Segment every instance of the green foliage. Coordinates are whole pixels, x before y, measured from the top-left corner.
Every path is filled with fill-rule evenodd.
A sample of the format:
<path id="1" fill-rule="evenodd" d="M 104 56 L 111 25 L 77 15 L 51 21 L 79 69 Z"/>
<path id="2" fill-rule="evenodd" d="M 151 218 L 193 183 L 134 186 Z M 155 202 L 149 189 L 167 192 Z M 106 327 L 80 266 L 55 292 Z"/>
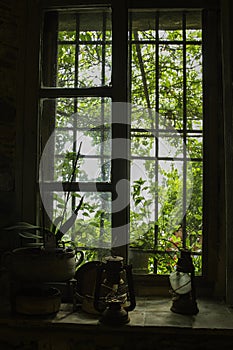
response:
<path id="1" fill-rule="evenodd" d="M 133 179 L 131 185 L 130 236 L 131 246 L 152 252 L 147 265 L 150 273 L 169 274 L 173 269 L 176 261 L 177 247 L 184 245 L 182 227 L 186 221 L 186 246 L 199 254 L 202 249 L 202 158 L 203 154 L 202 135 L 202 67 L 201 30 L 186 30 L 186 57 L 184 62 L 181 30 L 160 30 L 160 39 L 176 43 L 162 43 L 159 48 L 159 60 L 157 60 L 154 30 L 136 31 L 132 32 L 131 58 L 131 101 L 133 105 L 139 106 L 132 115 L 132 128 L 136 128 L 131 134 L 131 154 L 142 159 L 140 165 L 146 175 Z M 111 77 L 111 33 L 106 31 L 106 37 L 109 41 L 104 47 L 99 43 L 103 38 L 103 31 L 87 31 L 79 32 L 81 43 L 78 48 L 78 76 L 75 70 L 75 32 L 59 32 L 59 40 L 67 43 L 58 45 L 57 82 L 59 87 L 88 87 L 109 85 Z M 91 145 L 98 150 L 99 143 L 110 140 L 111 131 L 110 124 L 111 105 L 107 99 L 94 98 L 65 99 L 59 98 L 57 103 L 56 127 L 59 128 L 56 141 L 56 154 L 60 156 L 71 137 L 69 131 L 61 129 L 64 125 L 83 129 L 83 134 L 91 139 Z M 110 196 L 105 193 L 85 193 L 85 199 L 72 231 L 67 234 L 77 245 L 87 247 L 87 258 L 94 259 L 102 254 L 95 246 L 107 246 L 111 238 Z M 187 148 L 188 153 L 187 169 L 182 165 L 182 177 L 173 160 L 155 162 L 156 138 L 153 133 L 157 127 L 165 131 L 167 124 L 176 129 Z M 72 169 L 74 153 L 68 151 L 63 160 L 56 159 L 57 180 L 67 181 L 68 175 Z M 181 146 L 176 136 L 163 134 L 164 144 L 168 143 L 176 150 L 173 157 L 183 153 L 183 142 Z M 186 176 L 186 188 L 190 201 L 184 220 L 176 221 L 184 210 L 182 198 Z M 55 213 L 58 217 L 66 200 L 56 193 L 54 199 Z M 106 170 L 101 163 L 102 170 L 96 181 L 105 181 L 110 178 L 110 163 L 107 163 Z M 82 159 L 75 175 L 78 180 L 89 181 L 89 175 L 82 168 Z M 83 194 L 73 193 L 70 202 L 69 211 L 74 208 L 76 201 Z M 194 258 L 197 273 L 201 273 L 202 263 L 201 255 Z M 110 154 L 110 142 L 108 147 L 102 150 L 107 160 Z M 184 65 L 186 69 L 186 93 L 184 97 Z M 92 129 L 97 125 L 104 125 L 102 130 Z M 133 159 L 131 165 L 138 164 Z M 74 113 L 73 122 L 69 119 Z M 199 44 L 192 44 L 195 39 Z M 191 162 L 189 158 L 196 159 Z M 94 109 L 95 113 L 90 114 Z"/>

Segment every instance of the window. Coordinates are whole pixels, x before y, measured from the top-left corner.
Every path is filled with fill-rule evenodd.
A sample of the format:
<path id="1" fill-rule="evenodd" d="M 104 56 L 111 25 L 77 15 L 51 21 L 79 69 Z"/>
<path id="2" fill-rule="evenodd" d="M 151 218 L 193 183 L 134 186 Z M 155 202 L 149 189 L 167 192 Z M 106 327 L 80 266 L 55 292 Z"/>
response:
<path id="1" fill-rule="evenodd" d="M 201 274 L 201 262 L 200 255 L 202 248 L 201 241 L 202 233 L 202 148 L 203 127 L 202 88 L 202 14 L 200 10 L 184 11 L 159 9 L 154 11 L 150 10 L 139 11 L 131 10 L 130 15 L 130 100 L 132 104 L 148 109 L 147 115 L 141 116 L 137 112 L 132 113 L 131 124 L 131 176 L 133 201 L 131 215 L 131 234 L 136 236 L 138 247 L 147 249 L 150 263 L 148 267 L 148 272 L 166 274 L 172 271 L 177 257 L 172 253 L 177 250 L 176 245 L 191 249 L 196 254 L 195 258 L 197 270 Z M 153 249 L 158 252 L 153 256 L 148 252 Z M 140 169 L 143 174 L 140 178 L 136 169 Z M 196 193 L 191 193 L 194 186 Z M 134 239 L 131 245 L 136 245 Z"/>
<path id="2" fill-rule="evenodd" d="M 84 249 L 88 260 L 101 258 L 109 253 L 110 249 L 116 254 L 124 256 L 132 262 L 135 274 L 166 275 L 172 271 L 177 258 L 177 246 L 192 249 L 197 274 L 202 275 L 207 244 L 204 248 L 203 239 L 207 242 L 203 230 L 209 220 L 208 205 L 202 195 L 210 190 L 203 187 L 210 175 L 206 170 L 209 159 L 203 150 L 208 150 L 211 141 L 208 135 L 212 128 L 206 128 L 208 108 L 202 96 L 209 96 L 207 77 L 203 78 L 209 57 L 204 46 L 207 42 L 207 12 L 201 8 L 153 8 L 149 1 L 145 6 L 125 5 L 110 1 L 102 4 L 95 2 L 88 6 L 62 7 L 44 9 L 41 51 L 40 124 L 40 186 L 42 202 L 49 219 L 53 221 L 64 214 L 69 216 L 84 195 L 84 201 L 74 225 L 66 236 Z M 137 268 L 135 253 L 147 260 L 145 267 L 140 263 Z"/>

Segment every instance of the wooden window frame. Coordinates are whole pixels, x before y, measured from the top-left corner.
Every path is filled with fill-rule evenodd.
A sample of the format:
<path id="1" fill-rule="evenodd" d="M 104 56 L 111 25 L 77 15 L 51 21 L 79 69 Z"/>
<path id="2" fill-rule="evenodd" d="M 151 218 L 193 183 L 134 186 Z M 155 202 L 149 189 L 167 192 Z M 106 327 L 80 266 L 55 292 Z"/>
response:
<path id="1" fill-rule="evenodd" d="M 223 154 L 223 137 L 221 89 L 219 82 L 221 78 L 221 58 L 219 50 L 220 43 L 219 12 L 218 1 L 192 0 L 188 6 L 185 0 L 176 1 L 175 8 L 196 8 L 203 9 L 203 19 L 208 29 L 205 33 L 203 39 L 204 73 L 204 128 L 206 133 L 204 139 L 204 161 L 205 165 L 204 178 L 204 211 L 203 276 L 195 278 L 201 295 L 217 294 L 224 295 L 225 291 L 225 262 L 220 255 L 224 248 L 225 240 L 221 233 L 224 229 L 223 211 L 224 207 L 224 187 Z M 38 126 L 38 101 L 42 91 L 38 89 L 39 83 L 39 60 L 41 21 L 44 10 L 70 8 L 83 5 L 109 5 L 109 1 L 82 0 L 78 1 L 70 0 L 65 2 L 61 0 L 42 0 L 34 3 L 28 1 L 27 13 L 28 23 L 28 33 L 21 59 L 24 63 L 24 69 L 21 74 L 25 87 L 19 103 L 19 108 L 22 119 L 21 129 L 25 138 L 19 141 L 21 150 L 20 162 L 23 166 L 18 171 L 18 178 L 16 186 L 19 194 L 17 200 L 19 215 L 24 220 L 32 221 L 36 219 L 38 196 L 38 186 L 37 182 L 38 170 L 38 161 L 37 156 L 39 143 L 37 138 Z M 121 63 L 127 61 L 127 36 L 118 40 L 113 39 L 113 86 L 111 96 L 114 102 L 127 101 L 127 88 L 116 87 L 119 77 L 127 85 L 127 66 Z M 135 276 L 137 295 L 168 293 L 168 281 L 167 276 Z M 113 0 L 113 36 L 119 27 L 127 27 L 128 19 L 126 1 Z M 151 1 L 128 0 L 128 8 L 151 7 Z M 174 1 L 168 0 L 158 0 L 155 8 L 174 8 Z M 117 128 L 113 130 L 113 137 L 128 136 L 128 130 L 120 130 Z M 127 256 L 126 246 L 116 250 L 116 254 Z M 122 61 L 115 58 L 114 51 L 118 53 L 120 49 L 122 53 Z M 127 175 L 129 170 L 127 162 L 122 168 L 122 172 Z M 117 174 L 114 169 L 120 165 L 116 162 L 112 163 L 113 174 Z M 113 177 L 113 183 L 117 183 L 117 177 Z M 119 219 L 113 216 L 113 222 Z M 129 209 L 126 207 L 126 216 Z M 87 95 L 83 90 L 82 95 Z M 49 95 L 52 96 L 52 88 Z M 118 21 L 119 15 L 122 20 Z M 211 59 L 216 56 L 216 60 Z"/>

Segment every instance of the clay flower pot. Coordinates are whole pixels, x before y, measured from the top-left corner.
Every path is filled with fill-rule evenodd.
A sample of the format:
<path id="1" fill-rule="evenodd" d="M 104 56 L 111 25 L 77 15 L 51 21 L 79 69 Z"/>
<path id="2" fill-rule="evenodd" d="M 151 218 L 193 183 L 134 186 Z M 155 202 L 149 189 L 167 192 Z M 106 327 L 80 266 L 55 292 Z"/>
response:
<path id="1" fill-rule="evenodd" d="M 25 247 L 15 249 L 11 252 L 9 252 L 5 258 L 7 262 L 11 276 L 15 279 L 20 281 L 35 282 L 64 282 L 73 278 L 75 274 L 76 268 L 83 260 L 83 252 L 81 251 L 74 250 L 70 248 L 65 249 L 61 248 L 49 249 Z M 76 256 L 79 252 L 82 255 L 78 261 Z"/>

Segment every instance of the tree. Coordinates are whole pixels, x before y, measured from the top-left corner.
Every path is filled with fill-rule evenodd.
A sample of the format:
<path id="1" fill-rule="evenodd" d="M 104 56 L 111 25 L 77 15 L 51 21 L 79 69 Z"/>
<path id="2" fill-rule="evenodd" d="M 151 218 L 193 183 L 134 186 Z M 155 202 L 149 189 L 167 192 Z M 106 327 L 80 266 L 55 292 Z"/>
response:
<path id="1" fill-rule="evenodd" d="M 151 250 L 150 271 L 154 273 L 156 264 L 157 273 L 169 273 L 175 264 L 176 245 L 186 247 L 198 253 L 202 251 L 202 146 L 202 55 L 200 42 L 201 30 L 186 30 L 185 58 L 182 37 L 182 31 L 178 29 L 160 30 L 160 37 L 167 41 L 156 46 L 154 29 L 139 30 L 133 29 L 130 47 L 131 64 L 129 70 L 131 77 L 130 93 L 132 106 L 131 142 L 132 166 L 141 168 L 142 172 L 131 178 L 131 243 L 142 249 Z M 102 154 L 102 159 L 99 164 L 99 175 L 93 180 L 104 181 L 110 177 L 110 152 L 111 130 L 110 119 L 106 117 L 110 115 L 110 100 L 103 98 L 57 98 L 55 168 L 56 180 L 65 180 L 70 169 L 76 152 L 75 147 L 64 156 L 64 152 L 73 141 L 74 129 L 85 137 L 98 155 Z M 59 34 L 57 65 L 57 85 L 63 87 L 83 87 L 100 86 L 110 83 L 111 69 L 111 33 L 108 29 L 104 34 L 101 30 L 80 31 L 79 37 L 82 43 L 76 47 L 76 32 L 61 30 Z M 110 239 L 110 195 L 103 193 L 91 193 L 85 195 L 82 211 L 71 234 L 76 243 L 92 248 L 107 245 Z M 86 181 L 91 180 L 85 166 L 88 160 L 84 158 L 76 176 L 78 180 Z M 54 209 L 59 211 L 63 204 L 61 196 L 57 193 L 54 197 Z M 80 197 L 81 193 L 73 193 L 70 208 L 75 207 L 75 198 Z M 201 273 L 201 258 L 197 257 L 196 262 L 197 273 Z M 168 144 L 174 151 L 172 158 L 166 148 Z M 173 158 L 182 156 L 179 167 Z M 89 114 L 90 109 L 96 110 L 95 116 Z M 177 216 L 181 216 L 181 220 L 176 223 Z M 94 128 L 97 124 L 102 126 L 98 129 Z M 103 142 L 107 146 L 101 149 Z"/>

